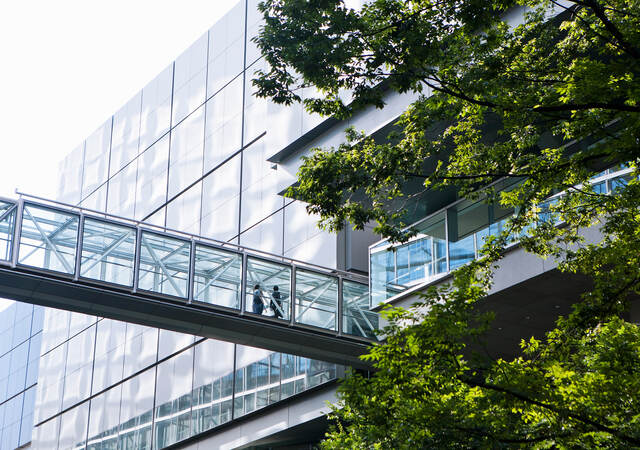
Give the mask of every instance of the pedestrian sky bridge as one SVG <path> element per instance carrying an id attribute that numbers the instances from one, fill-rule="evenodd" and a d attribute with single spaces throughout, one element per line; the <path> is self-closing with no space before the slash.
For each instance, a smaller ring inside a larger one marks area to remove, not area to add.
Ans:
<path id="1" fill-rule="evenodd" d="M 242 247 L 31 196 L 21 196 L 18 200 L 0 199 L 0 297 L 141 324 L 359 367 L 367 367 L 358 358 L 372 341 L 378 324 L 377 314 L 370 310 L 368 285 L 366 278 Z M 258 284 L 263 312 L 259 315 L 260 306 L 254 309 L 254 286 Z"/>

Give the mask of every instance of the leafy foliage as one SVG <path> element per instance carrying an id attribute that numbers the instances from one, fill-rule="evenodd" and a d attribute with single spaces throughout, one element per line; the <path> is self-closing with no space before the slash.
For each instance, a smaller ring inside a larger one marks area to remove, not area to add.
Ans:
<path id="1" fill-rule="evenodd" d="M 407 207 L 424 192 L 455 188 L 461 197 L 484 197 L 516 211 L 507 230 L 485 246 L 483 258 L 457 271 L 451 286 L 425 292 L 423 302 L 410 311 L 388 310 L 387 343 L 374 347 L 368 356 L 378 370 L 369 380 L 355 374 L 342 383 L 340 408 L 334 410 L 337 426 L 322 446 L 330 448 L 520 447 L 555 448 L 640 446 L 639 408 L 640 329 L 629 321 L 629 300 L 637 296 L 640 283 L 640 191 L 638 161 L 640 150 L 640 3 L 636 0 L 372 0 L 356 11 L 337 0 L 265 0 L 262 5 L 266 23 L 257 41 L 270 67 L 255 80 L 259 93 L 283 104 L 302 101 L 309 111 L 345 118 L 367 105 L 382 108 L 389 92 L 417 94 L 417 98 L 396 122 L 397 132 L 384 142 L 348 129 L 345 143 L 337 148 L 316 149 L 299 170 L 299 185 L 289 193 L 309 204 L 308 211 L 319 214 L 323 227 L 337 231 L 348 222 L 358 229 L 375 220 L 376 231 L 398 242 L 408 239 L 415 231 L 407 228 Z M 478 315 L 475 305 L 487 295 L 493 270 L 508 243 L 517 237 L 525 249 L 540 256 L 560 258 L 562 271 L 589 275 L 593 288 L 576 300 L 573 311 L 542 339 L 532 338 L 522 342 L 522 356 L 511 361 L 493 360 L 474 354 L 469 343 L 481 341 L 491 317 Z M 626 161 L 631 169 L 627 187 L 610 195 L 600 194 L 588 181 L 603 168 Z M 585 243 L 580 230 L 598 226 L 604 235 L 599 243 Z M 498 192 L 487 186 L 503 178 L 520 180 L 513 190 Z M 300 89 L 312 86 L 322 95 L 302 99 Z M 552 220 L 540 221 L 541 205 L 547 205 Z M 563 190 L 564 194 L 551 204 L 547 198 Z M 421 191 L 406 188 L 420 179 Z"/>

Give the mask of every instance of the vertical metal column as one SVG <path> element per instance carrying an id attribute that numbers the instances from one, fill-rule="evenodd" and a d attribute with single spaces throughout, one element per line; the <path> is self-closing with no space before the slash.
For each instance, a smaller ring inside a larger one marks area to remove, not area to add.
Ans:
<path id="1" fill-rule="evenodd" d="M 85 218 L 83 213 L 81 211 L 78 226 L 76 245 L 76 253 L 74 273 L 74 281 L 77 281 L 79 279 L 81 262 L 83 241 L 83 233 Z"/>
<path id="2" fill-rule="evenodd" d="M 194 277 L 195 269 L 195 254 L 196 246 L 193 237 L 191 240 L 189 268 L 188 277 L 188 291 L 187 295 L 188 303 L 192 303 L 194 294 L 194 285 L 195 281 Z"/>
<path id="3" fill-rule="evenodd" d="M 344 281 L 343 277 L 339 276 L 338 279 L 338 293 L 337 316 L 337 325 L 336 329 L 338 333 L 338 336 L 342 336 L 343 332 L 343 324 L 344 320 L 343 316 L 344 304 L 343 291 L 344 293 L 343 286 L 343 281 Z"/>
<path id="4" fill-rule="evenodd" d="M 24 202 L 21 197 L 16 205 L 16 216 L 14 230 L 14 235 L 13 237 L 14 241 L 12 247 L 12 267 L 15 268 L 18 262 L 18 257 L 21 235 Z"/>
<path id="5" fill-rule="evenodd" d="M 247 254 L 244 250 L 242 253 L 241 282 L 240 305 L 239 303 L 240 311 L 240 315 L 244 315 L 246 307 L 246 291 L 248 268 L 248 259 Z"/>
<path id="6" fill-rule="evenodd" d="M 136 293 L 138 289 L 140 263 L 141 243 L 142 231 L 140 227 L 136 227 L 136 238 L 134 260 L 133 285 L 132 293 Z"/>
<path id="7" fill-rule="evenodd" d="M 295 264 L 292 264 L 291 281 L 290 309 L 290 325 L 295 325 L 295 316 L 296 310 L 295 306 L 296 296 L 296 278 L 297 268 Z"/>

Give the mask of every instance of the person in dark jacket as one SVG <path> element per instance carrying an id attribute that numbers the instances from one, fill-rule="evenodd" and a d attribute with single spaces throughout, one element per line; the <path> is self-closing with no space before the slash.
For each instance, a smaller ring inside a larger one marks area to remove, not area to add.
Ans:
<path id="1" fill-rule="evenodd" d="M 273 291 L 271 295 L 272 299 L 271 298 L 270 306 L 274 314 L 274 317 L 279 318 L 283 318 L 282 311 L 282 304 L 281 295 L 278 286 L 274 286 Z"/>

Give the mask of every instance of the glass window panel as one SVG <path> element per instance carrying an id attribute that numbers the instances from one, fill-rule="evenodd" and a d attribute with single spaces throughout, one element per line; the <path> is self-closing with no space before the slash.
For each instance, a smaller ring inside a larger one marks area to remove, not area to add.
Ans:
<path id="1" fill-rule="evenodd" d="M 33 437 L 34 436 L 31 447 L 35 449 L 54 449 L 57 447 L 59 432 L 59 424 L 60 418 L 59 416 L 51 420 L 42 424 L 34 429 Z"/>
<path id="2" fill-rule="evenodd" d="M 153 146 L 142 153 L 138 159 L 138 168 L 136 186 L 136 195 L 135 218 L 141 220 L 166 202 L 167 198 L 167 181 L 169 150 L 169 136 L 167 135 L 154 144 Z M 164 224 L 164 218 L 161 223 Z"/>
<path id="3" fill-rule="evenodd" d="M 126 165 L 133 161 L 138 154 L 138 150 L 142 101 L 142 90 L 136 94 L 122 107 L 113 115 L 113 124 L 110 160 L 110 176 L 112 176 Z"/>
<path id="4" fill-rule="evenodd" d="M 246 310 L 254 313 L 273 317 L 285 320 L 289 320 L 290 316 L 291 288 L 291 268 L 288 266 L 251 257 L 247 257 L 247 261 L 246 278 Z"/>
<path id="5" fill-rule="evenodd" d="M 242 232 L 240 236 L 240 244 L 245 247 L 258 249 L 276 254 L 281 254 L 283 245 L 283 228 L 284 214 L 282 210 L 271 215 L 257 224 Z M 312 260 L 315 256 L 310 252 L 308 254 Z M 330 254 L 331 248 L 324 248 Z"/>
<path id="6" fill-rule="evenodd" d="M 84 141 L 63 159 L 59 165 L 58 176 L 59 181 L 56 199 L 62 202 L 70 204 L 77 204 L 81 201 L 82 190 L 83 167 L 84 157 Z"/>
<path id="7" fill-rule="evenodd" d="M 61 415 L 58 448 L 63 449 L 84 449 L 87 429 L 87 422 L 89 410 L 89 401 L 68 411 Z"/>
<path id="8" fill-rule="evenodd" d="M 84 162 L 82 174 L 83 178 L 82 187 L 82 198 L 84 199 L 88 197 L 100 186 L 108 179 L 108 172 L 110 149 L 112 118 L 110 118 L 85 140 Z M 102 208 L 105 208 L 103 203 Z"/>
<path id="9" fill-rule="evenodd" d="M 142 95 L 142 106 L 140 128 L 140 139 L 139 148 L 141 152 L 148 148 L 169 130 L 171 115 L 171 107 L 173 76 L 173 64 L 170 64 L 153 80 L 143 88 Z"/>
<path id="10" fill-rule="evenodd" d="M 198 244 L 196 248 L 194 282 L 194 299 L 203 302 L 238 309 L 240 308 L 241 273 L 242 255 Z"/>
<path id="11" fill-rule="evenodd" d="M 265 132 L 269 123 L 267 117 L 268 99 L 260 98 L 255 95 L 256 89 L 250 80 L 255 79 L 257 70 L 262 70 L 268 72 L 268 65 L 262 58 L 247 69 L 246 75 L 245 94 L 244 141 L 247 144 Z M 267 140 L 267 136 L 263 136 L 255 143 L 252 146 Z M 248 50 L 253 45 L 248 43 Z M 247 60 L 249 60 L 249 55 L 247 55 Z"/>
<path id="12" fill-rule="evenodd" d="M 118 385 L 99 395 L 91 400 L 90 408 L 87 450 L 117 450 L 119 417 L 121 397 L 121 386 Z"/>
<path id="13" fill-rule="evenodd" d="M 204 171 L 206 172 L 212 169 L 241 148 L 242 118 L 242 77 L 238 77 L 206 102 L 206 115 L 204 161 Z"/>
<path id="14" fill-rule="evenodd" d="M 182 122 L 175 126 L 171 132 L 171 140 L 169 158 L 170 159 L 168 197 L 171 198 L 178 194 L 202 175 L 203 171 L 204 107 L 201 107 Z"/>
<path id="15" fill-rule="evenodd" d="M 43 329 L 42 352 L 43 353 L 47 352 L 68 338 L 70 317 L 71 313 L 69 311 L 59 310 L 51 308 L 46 308 L 45 315 L 45 321 Z"/>
<path id="16" fill-rule="evenodd" d="M 108 189 L 107 213 L 129 218 L 133 218 L 135 209 L 136 197 L 136 188 L 138 164 L 138 159 L 131 162 L 125 167 L 117 173 L 109 180 Z"/>
<path id="17" fill-rule="evenodd" d="M 19 442 L 19 446 L 25 445 L 27 443 L 32 440 L 33 422 L 33 414 L 35 403 L 36 386 L 35 386 L 25 391 L 22 413 Z"/>
<path id="18" fill-rule="evenodd" d="M 475 258 L 475 246 L 473 233 L 489 226 L 489 206 L 485 203 L 481 201 L 469 205 L 464 203 L 448 210 L 449 232 L 450 270 L 457 268 Z"/>
<path id="19" fill-rule="evenodd" d="M 343 332 L 349 334 L 367 337 L 371 338 L 375 338 L 373 331 L 378 328 L 378 313 L 369 310 L 370 303 L 368 285 L 359 283 L 348 280 L 343 280 Z"/>
<path id="20" fill-rule="evenodd" d="M 192 401 L 193 414 L 192 419 L 192 434 L 197 434 L 226 422 L 230 420 L 230 406 L 232 399 L 232 394 L 234 359 L 234 344 L 209 339 L 195 346 L 194 376 L 193 380 Z"/>
<path id="21" fill-rule="evenodd" d="M 31 266 L 70 274 L 74 274 L 76 248 L 77 242 L 78 216 L 30 204 L 24 204 L 19 254 L 19 263 Z"/>
<path id="22" fill-rule="evenodd" d="M 89 209 L 95 211 L 106 211 L 107 189 L 108 186 L 106 182 L 98 188 L 80 202 L 80 206 L 84 208 Z"/>
<path id="23" fill-rule="evenodd" d="M 13 237 L 17 208 L 15 204 L 7 202 L 0 201 L 0 258 L 7 261 L 11 259 L 13 244 Z"/>
<path id="24" fill-rule="evenodd" d="M 244 230 L 264 219 L 283 207 L 283 198 L 279 193 L 281 189 L 281 178 L 286 175 L 283 170 L 273 170 L 271 162 L 267 161 L 269 154 L 263 141 L 258 141 L 243 152 L 242 179 L 243 183 L 241 229 Z"/>
<path id="25" fill-rule="evenodd" d="M 205 33 L 175 60 L 173 106 L 173 114 L 172 123 L 176 124 L 202 104 L 205 99 L 205 92 L 207 59 L 208 33 Z"/>
<path id="26" fill-rule="evenodd" d="M 176 355 L 157 366 L 158 373 L 157 377 L 156 404 L 154 417 L 154 448 L 158 449 L 163 448 L 189 437 L 191 433 L 190 421 L 193 366 L 193 347 Z"/>
<path id="27" fill-rule="evenodd" d="M 209 97 L 219 90 L 234 77 L 242 72 L 244 54 L 245 2 L 239 2 L 224 16 L 214 24 L 209 33 L 208 80 L 207 96 Z"/>
<path id="28" fill-rule="evenodd" d="M 321 328 L 335 330 L 336 326 L 338 287 L 338 280 L 330 276 L 303 270 L 296 270 L 296 322 L 316 326 Z"/>
<path id="29" fill-rule="evenodd" d="M 9 341 L 13 347 L 14 347 L 21 343 L 26 341 L 30 337 L 30 332 L 32 319 L 31 315 L 24 317 L 20 318 L 16 318 L 16 320 L 13 331 L 13 338 Z"/>
<path id="30" fill-rule="evenodd" d="M 96 330 L 94 325 L 69 340 L 68 350 L 66 364 L 64 389 L 63 408 L 64 409 L 89 397 L 90 393 L 93 368 L 94 348 Z"/>
<path id="31" fill-rule="evenodd" d="M 143 373 L 127 381 L 122 384 L 122 393 L 120 410 L 119 427 L 119 450 L 146 450 L 151 449 L 151 437 L 152 415 L 155 385 L 155 368 Z"/>
<path id="32" fill-rule="evenodd" d="M 141 238 L 140 267 L 138 285 L 140 289 L 186 298 L 188 293 L 188 279 L 190 256 L 190 242 L 164 236 L 144 231 Z"/>
<path id="33" fill-rule="evenodd" d="M 43 331 L 45 308 L 39 305 L 34 305 L 34 312 L 32 325 L 32 329 L 31 333 L 34 335 L 39 332 Z"/>
<path id="34" fill-rule="evenodd" d="M 126 330 L 125 355 L 123 377 L 127 377 L 149 366 L 157 361 L 158 329 L 135 324 L 127 323 Z"/>
<path id="35" fill-rule="evenodd" d="M 240 155 L 238 155 L 217 169 L 203 180 L 202 212 L 201 235 L 224 241 L 238 235 L 239 205 L 240 181 Z"/>
<path id="36" fill-rule="evenodd" d="M 161 329 L 159 332 L 158 358 L 159 360 L 179 351 L 194 343 L 194 336 L 192 335 Z"/>
<path id="37" fill-rule="evenodd" d="M 42 333 L 38 333 L 38 334 L 32 337 L 29 342 L 29 356 L 25 386 L 31 386 L 37 382 L 38 372 L 40 359 L 41 343 Z"/>
<path id="38" fill-rule="evenodd" d="M 122 380 L 124 364 L 126 328 L 126 323 L 108 319 L 102 319 L 98 323 L 92 385 L 92 392 L 95 393 L 100 391 L 113 384 Z"/>
<path id="39" fill-rule="evenodd" d="M 201 193 L 203 183 L 199 182 L 194 186 L 169 203 L 167 207 L 167 227 L 173 229 L 182 231 L 187 233 L 200 234 Z"/>
<path id="40" fill-rule="evenodd" d="M 279 387 L 280 379 L 274 379 L 270 381 L 269 377 L 272 351 L 239 345 L 237 345 L 236 356 L 236 397 L 238 400 L 234 414 L 236 418 L 269 404 L 269 389 Z M 242 373 L 244 383 L 239 383 L 238 375 Z"/>
<path id="41" fill-rule="evenodd" d="M 84 222 L 82 246 L 82 254 L 80 275 L 84 277 L 117 284 L 132 286 L 133 280 L 133 270 L 135 255 L 136 230 L 132 228 L 116 225 L 87 217 Z"/>
<path id="42" fill-rule="evenodd" d="M 247 66 L 251 65 L 255 60 L 259 58 L 261 54 L 259 49 L 252 39 L 258 35 L 260 29 L 264 24 L 264 19 L 262 14 L 257 7 L 261 0 L 248 0 L 247 18 L 246 61 Z"/>

